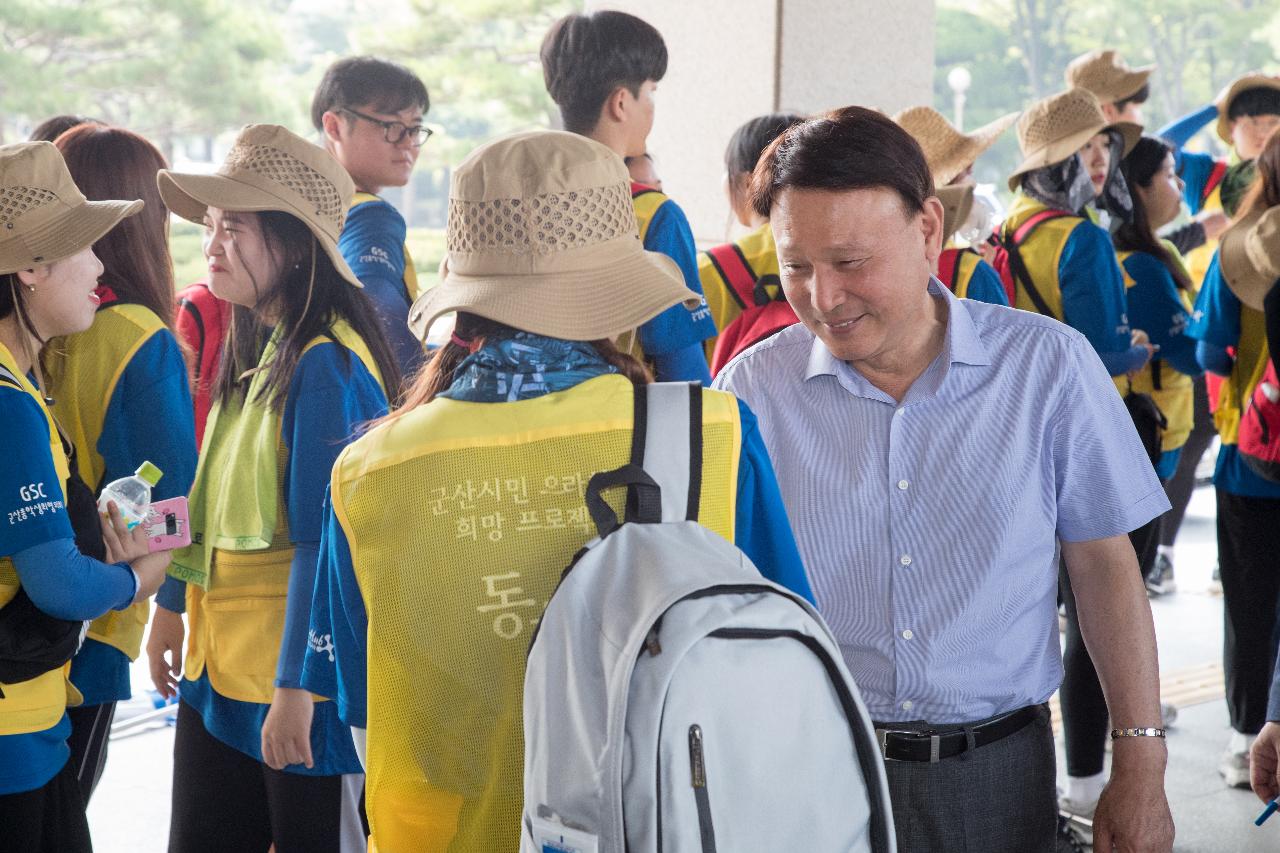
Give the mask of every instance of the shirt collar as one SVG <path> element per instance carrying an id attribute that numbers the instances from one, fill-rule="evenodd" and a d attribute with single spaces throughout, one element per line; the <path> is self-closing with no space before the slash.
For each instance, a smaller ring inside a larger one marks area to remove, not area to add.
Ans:
<path id="1" fill-rule="evenodd" d="M 966 302 L 959 299 L 936 278 L 931 278 L 928 286 L 930 295 L 943 297 L 947 303 L 947 330 L 942 353 L 947 364 L 991 365 L 990 354 L 974 327 Z M 806 380 L 822 375 L 855 378 L 856 384 L 870 387 L 857 371 L 834 356 L 816 334 L 813 339 L 805 374 Z"/>

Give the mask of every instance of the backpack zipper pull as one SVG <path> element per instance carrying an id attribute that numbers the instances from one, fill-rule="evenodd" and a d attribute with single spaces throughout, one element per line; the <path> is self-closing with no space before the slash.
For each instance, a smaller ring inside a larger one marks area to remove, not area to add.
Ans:
<path id="1" fill-rule="evenodd" d="M 697 788 L 706 788 L 705 768 L 703 750 L 703 734 L 700 726 L 695 724 L 689 728 L 689 745 L 692 773 L 692 787 Z"/>

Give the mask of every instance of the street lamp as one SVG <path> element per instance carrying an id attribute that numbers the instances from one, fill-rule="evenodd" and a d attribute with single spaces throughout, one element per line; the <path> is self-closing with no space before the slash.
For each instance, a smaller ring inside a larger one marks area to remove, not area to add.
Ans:
<path id="1" fill-rule="evenodd" d="M 970 72 L 964 66 L 956 66 L 948 73 L 947 82 L 954 95 L 953 119 L 957 129 L 963 130 L 963 118 L 966 93 L 971 84 L 972 80 Z"/>

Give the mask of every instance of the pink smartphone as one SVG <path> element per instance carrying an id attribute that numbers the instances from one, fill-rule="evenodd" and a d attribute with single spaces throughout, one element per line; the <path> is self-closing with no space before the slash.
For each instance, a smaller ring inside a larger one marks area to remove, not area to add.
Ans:
<path id="1" fill-rule="evenodd" d="M 152 503 L 145 523 L 149 540 L 149 548 L 151 552 L 171 550 L 184 547 L 191 543 L 188 502 L 186 497 L 178 497 Z"/>

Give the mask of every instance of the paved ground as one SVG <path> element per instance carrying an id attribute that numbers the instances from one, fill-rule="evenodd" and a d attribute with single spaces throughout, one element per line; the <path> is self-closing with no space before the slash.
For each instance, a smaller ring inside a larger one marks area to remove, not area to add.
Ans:
<path id="1" fill-rule="evenodd" d="M 1280 816 L 1259 829 L 1252 826 L 1261 806 L 1251 792 L 1225 789 L 1215 767 L 1229 734 L 1221 686 L 1221 598 L 1211 593 L 1208 585 L 1215 560 L 1212 489 L 1197 491 L 1177 546 L 1178 593 L 1152 601 L 1161 653 L 1164 693 L 1181 705 L 1176 727 L 1168 739 L 1171 757 L 1166 785 L 1178 832 L 1175 850 L 1183 853 L 1273 853 L 1280 850 Z M 106 774 L 88 811 L 98 853 L 158 853 L 166 849 L 173 729 L 161 723 L 136 734 L 113 740 Z M 149 685 L 140 664 L 135 667 L 135 692 L 141 692 Z"/>

